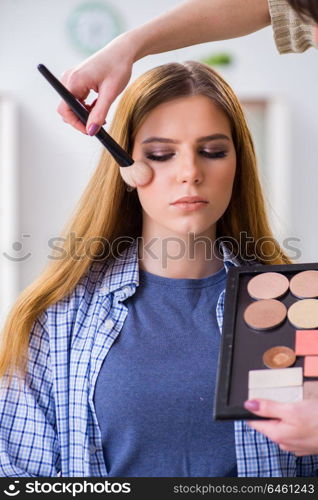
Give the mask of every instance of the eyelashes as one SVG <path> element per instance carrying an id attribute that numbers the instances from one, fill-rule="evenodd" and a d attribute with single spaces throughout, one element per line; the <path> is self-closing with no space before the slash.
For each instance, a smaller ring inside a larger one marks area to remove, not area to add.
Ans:
<path id="1" fill-rule="evenodd" d="M 211 159 L 218 159 L 223 158 L 227 156 L 227 151 L 222 150 L 222 151 L 211 152 L 204 150 L 203 150 L 199 152 L 199 154 L 206 158 Z M 146 158 L 153 161 L 164 162 L 170 160 L 174 155 L 174 153 L 170 153 L 163 155 L 157 155 L 150 153 L 146 154 Z"/>
<path id="2" fill-rule="evenodd" d="M 146 158 L 151 160 L 154 161 L 163 162 L 168 160 L 172 158 L 173 154 L 159 155 L 150 154 L 146 154 Z"/>

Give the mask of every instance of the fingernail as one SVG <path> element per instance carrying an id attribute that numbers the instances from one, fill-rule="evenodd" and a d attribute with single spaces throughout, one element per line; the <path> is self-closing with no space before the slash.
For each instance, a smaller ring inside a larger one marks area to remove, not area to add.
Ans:
<path id="1" fill-rule="evenodd" d="M 89 126 L 88 133 L 91 136 L 95 135 L 99 128 L 99 126 L 97 124 L 93 123 Z"/>
<path id="2" fill-rule="evenodd" d="M 254 411 L 258 411 L 260 407 L 260 405 L 258 401 L 253 400 L 249 400 L 244 402 L 244 406 L 247 410 Z"/>

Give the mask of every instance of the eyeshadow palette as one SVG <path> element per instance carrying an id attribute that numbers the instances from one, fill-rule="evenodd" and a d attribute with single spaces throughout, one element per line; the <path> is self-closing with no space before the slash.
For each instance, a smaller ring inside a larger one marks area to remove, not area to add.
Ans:
<path id="1" fill-rule="evenodd" d="M 261 398 L 284 402 L 295 402 L 304 399 L 318 399 L 318 262 L 309 264 L 267 265 L 240 266 L 231 268 L 228 273 L 225 297 L 221 349 L 220 350 L 214 407 L 214 419 L 262 419 L 244 408 L 244 402 L 248 399 Z"/>

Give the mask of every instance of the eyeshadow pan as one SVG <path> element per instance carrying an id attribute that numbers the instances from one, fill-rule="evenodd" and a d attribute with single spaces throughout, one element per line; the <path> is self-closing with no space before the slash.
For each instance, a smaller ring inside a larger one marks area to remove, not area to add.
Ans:
<path id="1" fill-rule="evenodd" d="M 280 273 L 274 272 L 266 272 L 255 276 L 248 282 L 247 289 L 250 296 L 255 299 L 273 299 L 278 298 L 284 295 L 287 291 L 289 287 L 289 281 L 287 277 Z"/>
<path id="2" fill-rule="evenodd" d="M 318 356 L 305 356 L 304 361 L 304 376 L 309 377 L 318 377 Z"/>
<path id="3" fill-rule="evenodd" d="M 244 320 L 251 328 L 259 330 L 265 330 L 273 328 L 278 326 L 285 320 L 287 312 L 286 306 L 281 302 L 275 299 L 263 299 L 248 305 L 244 312 Z"/>
<path id="4" fill-rule="evenodd" d="M 318 330 L 296 330 L 295 345 L 295 349 L 296 355 L 300 356 L 309 355 L 318 355 Z"/>
<path id="5" fill-rule="evenodd" d="M 294 364 L 296 360 L 296 356 L 294 351 L 290 348 L 285 346 L 276 346 L 269 349 L 263 354 L 263 364 L 269 368 L 277 369 L 275 368 L 286 368 Z"/>
<path id="6" fill-rule="evenodd" d="M 296 302 L 289 307 L 288 312 L 288 318 L 291 323 L 297 328 L 314 328 L 318 327 L 318 299 L 305 299 Z"/>
<path id="7" fill-rule="evenodd" d="M 259 398 L 268 399 L 280 402 L 295 402 L 303 400 L 303 388 L 300 384 L 299 386 L 283 387 L 267 387 L 263 388 L 249 389 L 248 394 L 248 399 L 255 399 Z"/>
<path id="8" fill-rule="evenodd" d="M 318 271 L 314 270 L 308 270 L 299 273 L 293 276 L 290 281 L 290 287 L 291 293 L 295 296 L 299 298 L 314 298 L 318 297 Z"/>
<path id="9" fill-rule="evenodd" d="M 305 381 L 304 384 L 304 389 L 303 398 L 306 399 L 318 399 L 318 381 Z"/>
<path id="10" fill-rule="evenodd" d="M 251 370 L 249 371 L 248 380 L 248 388 L 252 389 L 270 387 L 270 388 L 279 387 L 302 386 L 302 367 L 296 367 L 294 368 L 275 369 Z"/>

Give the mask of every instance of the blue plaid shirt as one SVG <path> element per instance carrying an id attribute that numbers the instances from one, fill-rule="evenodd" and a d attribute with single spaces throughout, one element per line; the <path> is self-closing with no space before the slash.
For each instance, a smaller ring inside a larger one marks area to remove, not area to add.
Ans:
<path id="1" fill-rule="evenodd" d="M 127 314 L 127 306 L 121 302 L 133 294 L 139 284 L 138 249 L 137 240 L 133 240 L 119 258 L 106 262 L 93 262 L 72 293 L 47 308 L 35 321 L 30 332 L 28 373 L 19 390 L 17 376 L 8 390 L 5 385 L 5 376 L 0 382 L 0 477 L 26 477 L 55 476 L 72 477 L 107 476 L 103 455 L 101 436 L 93 402 L 93 396 L 96 380 L 104 358 L 121 330 Z M 275 477 L 280 476 L 313 476 L 318 466 L 318 456 L 296 457 L 292 454 L 280 450 L 278 446 L 259 433 L 247 426 L 244 421 L 235 421 L 235 436 L 238 471 L 239 476 Z M 225 268 L 243 263 L 229 254 L 226 246 L 222 244 Z M 219 297 L 216 312 L 221 332 L 225 290 Z"/>

